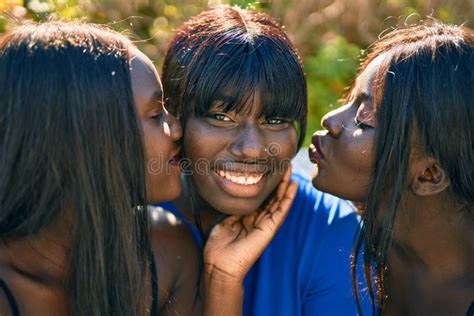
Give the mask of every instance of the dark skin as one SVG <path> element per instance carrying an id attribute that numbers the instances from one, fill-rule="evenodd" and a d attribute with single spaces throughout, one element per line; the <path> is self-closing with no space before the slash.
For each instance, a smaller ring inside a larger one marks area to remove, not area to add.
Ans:
<path id="1" fill-rule="evenodd" d="M 244 216 L 232 215 L 226 218 L 213 228 L 205 247 L 203 256 L 204 262 L 204 315 L 242 315 L 243 297 L 244 292 L 243 285 L 245 277 L 249 270 L 258 259 L 271 241 L 278 230 L 283 223 L 288 213 L 297 191 L 297 183 L 290 183 L 291 175 L 291 166 L 285 174 L 279 186 L 275 195 L 270 202 L 257 211 Z"/>
<path id="2" fill-rule="evenodd" d="M 67 256 L 67 242 L 57 236 L 67 236 L 56 233 L 62 229 L 58 226 L 47 230 L 28 240 L 24 239 L 0 244 L 0 276 L 6 282 L 13 293 L 22 315 L 52 316 L 69 314 L 67 293 L 65 288 L 67 273 L 67 268 L 65 264 Z M 200 302 L 194 303 L 195 294 L 197 289 L 197 269 L 189 268 L 198 266 L 197 249 L 190 251 L 194 241 L 187 228 L 183 224 L 174 221 L 172 216 L 161 212 L 159 216 L 151 216 L 151 241 L 159 279 L 158 303 L 160 315 L 199 315 L 201 306 Z M 4 293 L 0 289 L 0 315 L 5 316 L 12 315 Z M 149 277 L 146 286 L 150 295 L 147 300 L 147 306 L 151 306 L 151 285 Z M 175 241 L 174 245 L 164 241 L 171 239 Z"/>
<path id="3" fill-rule="evenodd" d="M 407 193 L 412 197 L 406 204 L 413 208 L 406 207 L 398 217 L 395 229 L 395 239 L 389 259 L 387 290 L 389 295 L 383 315 L 464 315 L 474 299 L 474 231 L 473 219 L 468 217 L 466 207 L 452 199 L 449 194 L 444 191 L 434 196 L 424 197 L 414 197 L 415 193 Z M 416 208 L 416 212 L 408 213 Z M 408 223 L 418 223 L 415 225 Z"/>
<path id="4" fill-rule="evenodd" d="M 21 315 L 68 315 L 68 298 L 65 290 L 67 250 L 67 245 L 70 241 L 58 237 L 62 233 L 68 236 L 63 225 L 52 225 L 49 229 L 31 238 L 11 241 L 7 242 L 3 241 L 0 245 L 0 275 L 3 281 L 7 284 L 14 296 L 20 310 Z M 1 315 L 12 315 L 7 300 L 0 300 L 0 307 Z"/>
<path id="5" fill-rule="evenodd" d="M 249 110 L 242 113 L 226 112 L 222 110 L 224 100 L 217 100 L 206 116 L 187 119 L 183 142 L 185 155 L 191 162 L 192 177 L 200 197 L 199 212 L 203 229 L 205 233 L 220 220 L 219 224 L 215 226 L 207 241 L 204 251 L 204 315 L 241 315 L 243 300 L 243 282 L 247 273 L 268 245 L 286 217 L 296 194 L 297 184 L 290 183 L 291 171 L 289 162 L 297 150 L 297 133 L 291 121 L 284 118 L 266 118 L 260 115 L 262 106 L 258 94 L 247 106 Z M 173 203 L 190 222 L 194 222 L 189 196 L 183 195 Z"/>
<path id="6" fill-rule="evenodd" d="M 474 298 L 474 220 L 471 215 L 473 206 L 460 203 L 449 191 L 450 182 L 448 176 L 440 166 L 438 161 L 424 152 L 415 127 L 411 147 L 411 154 L 409 162 L 408 185 L 402 193 L 403 198 L 395 222 L 392 247 L 388 260 L 386 291 L 388 297 L 381 315 L 464 315 Z M 382 55 L 372 61 L 356 80 L 353 101 L 349 104 L 325 115 L 322 125 L 327 129 L 328 134 L 316 133 L 316 145 L 323 154 L 323 158 L 317 158 L 318 170 L 312 183 L 318 188 L 341 197 L 363 202 L 367 197 L 367 190 L 371 175 L 373 139 L 377 124 L 373 115 L 372 86 L 376 71 L 384 56 Z M 351 186 L 344 186 L 339 183 L 347 183 Z M 357 182 L 353 182 L 354 174 Z"/>
<path id="7" fill-rule="evenodd" d="M 222 110 L 224 100 L 217 100 L 206 116 L 189 118 L 185 124 L 183 142 L 185 156 L 191 163 L 192 178 L 196 186 L 200 199 L 198 207 L 204 232 L 208 230 L 223 214 L 244 216 L 257 210 L 274 191 L 280 182 L 284 173 L 297 150 L 297 136 L 295 128 L 290 120 L 283 118 L 266 118 L 261 115 L 262 106 L 257 92 L 255 98 L 245 105 L 248 110 L 242 113 L 226 112 Z M 250 176 L 258 183 L 250 185 L 239 185 L 232 182 L 228 187 L 219 174 L 221 170 L 234 171 L 231 175 L 246 177 Z M 184 194 L 174 202 L 179 211 L 194 223 L 189 197 Z"/>
<path id="8" fill-rule="evenodd" d="M 286 217 L 296 194 L 297 184 L 290 183 L 291 173 L 290 160 L 295 154 L 297 147 L 297 138 L 296 131 L 291 121 L 283 118 L 266 118 L 260 115 L 262 105 L 257 95 L 252 104 L 248 104 L 250 110 L 243 113 L 225 112 L 221 110 L 221 101 L 217 101 L 205 117 L 191 117 L 186 123 L 183 140 L 185 155 L 191 162 L 192 177 L 200 196 L 199 211 L 204 232 L 208 232 L 212 225 L 223 219 L 212 231 L 206 243 L 204 251 L 204 314 L 209 315 L 242 315 L 243 284 L 246 274 L 269 244 Z M 183 194 L 175 203 L 178 210 L 192 222 L 194 222 L 189 197 Z M 203 166 L 200 161 L 208 163 Z"/>
<path id="9" fill-rule="evenodd" d="M 70 223 L 64 217 L 58 219 L 48 227 L 34 236 L 17 240 L 5 241 L 0 242 L 0 278 L 5 281 L 15 297 L 21 315 L 53 316 L 70 314 L 66 286 L 70 240 Z M 158 303 L 160 315 L 201 315 L 201 302 L 195 300 L 197 291 L 198 269 L 198 250 L 188 229 L 171 214 L 150 210 L 150 237 L 159 280 Z M 167 163 L 180 151 L 176 141 L 181 138 L 181 129 L 177 120 L 163 108 L 161 83 L 152 62 L 137 49 L 132 48 L 131 74 L 133 91 L 138 115 L 143 127 L 147 162 L 160 157 L 159 163 Z M 178 168 L 173 165 L 168 165 L 169 172 L 155 172 L 147 174 L 148 203 L 155 203 L 175 198 L 179 195 L 181 191 Z M 0 315 L 6 316 L 12 315 L 5 293 L 0 289 Z M 147 305 L 151 307 L 151 277 L 149 269 L 145 286 L 148 292 Z M 162 183 L 169 184 L 163 187 Z"/>

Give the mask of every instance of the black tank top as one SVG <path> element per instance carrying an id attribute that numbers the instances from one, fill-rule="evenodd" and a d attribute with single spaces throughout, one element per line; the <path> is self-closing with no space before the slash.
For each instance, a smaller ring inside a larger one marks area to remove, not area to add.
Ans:
<path id="1" fill-rule="evenodd" d="M 2 289 L 6 296 L 13 316 L 20 316 L 18 306 L 13 294 L 5 282 L 1 279 L 0 280 L 0 289 Z"/>

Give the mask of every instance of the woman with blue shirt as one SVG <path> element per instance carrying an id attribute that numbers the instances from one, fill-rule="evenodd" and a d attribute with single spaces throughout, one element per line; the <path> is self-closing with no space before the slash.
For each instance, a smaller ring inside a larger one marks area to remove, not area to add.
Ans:
<path id="1" fill-rule="evenodd" d="M 176 31 L 168 49 L 163 68 L 163 80 L 166 106 L 181 120 L 184 128 L 183 149 L 185 158 L 184 171 L 185 193 L 174 202 L 161 205 L 187 222 L 200 246 L 205 246 L 205 280 L 235 282 L 241 291 L 232 294 L 243 299 L 243 314 L 251 315 L 354 315 L 357 311 L 354 297 L 351 290 L 350 259 L 353 238 L 359 222 L 350 204 L 332 196 L 316 191 L 304 175 L 292 174 L 290 182 L 289 166 L 305 136 L 307 109 L 306 83 L 301 60 L 288 38 L 275 21 L 265 14 L 228 6 L 220 6 L 204 12 L 186 22 Z M 265 235 L 249 261 L 241 263 L 238 242 L 246 243 L 239 238 L 262 231 Z M 273 199 L 287 199 L 284 194 L 274 194 L 280 181 L 282 190 L 297 195 L 288 215 L 281 215 L 278 208 L 260 207 Z M 231 225 L 238 233 L 238 238 L 228 240 L 214 231 L 208 241 L 209 233 L 218 222 Z M 234 274 L 219 276 L 219 267 L 207 259 L 216 254 L 222 259 L 226 269 L 232 267 Z M 205 294 L 225 301 L 225 293 L 219 293 L 220 286 L 206 288 Z M 207 312 L 224 313 L 219 304 L 213 304 Z M 273 225 L 261 227 L 268 218 L 273 219 Z M 281 224 L 272 242 L 270 237 Z"/>

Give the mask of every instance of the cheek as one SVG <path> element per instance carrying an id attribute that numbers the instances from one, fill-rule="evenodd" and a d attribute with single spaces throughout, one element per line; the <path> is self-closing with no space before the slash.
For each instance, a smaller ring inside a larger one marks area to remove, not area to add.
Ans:
<path id="1" fill-rule="evenodd" d="M 277 133 L 273 133 L 267 134 L 268 143 L 267 148 L 269 154 L 271 158 L 275 159 L 280 162 L 288 162 L 295 156 L 297 149 L 297 140 L 296 131 L 292 128 L 286 131 Z"/>
<path id="2" fill-rule="evenodd" d="M 267 190 L 269 190 L 268 194 L 275 189 L 281 180 L 284 173 L 291 164 L 291 161 L 295 155 L 297 150 L 297 140 L 296 131 L 293 129 L 289 129 L 288 131 L 267 135 L 268 144 L 267 146 L 267 150 L 269 154 L 271 174 L 268 184 Z"/>
<path id="3" fill-rule="evenodd" d="M 222 150 L 226 148 L 226 140 L 225 133 L 217 134 L 215 130 L 196 122 L 189 122 L 186 127 L 183 139 L 184 155 L 192 164 L 203 163 L 209 163 L 213 161 Z"/>
<path id="4" fill-rule="evenodd" d="M 330 150 L 326 159 L 320 162 L 317 166 L 313 175 L 313 185 L 320 190 L 327 192 L 345 199 L 356 201 L 364 201 L 367 194 L 367 189 L 372 175 L 373 165 L 373 159 L 372 138 L 367 135 L 353 135 L 347 133 L 331 143 Z"/>
<path id="5" fill-rule="evenodd" d="M 365 139 L 359 139 L 358 141 L 354 141 L 346 145 L 346 149 L 340 157 L 343 161 L 341 162 L 342 168 L 338 170 L 340 177 L 345 178 L 339 183 L 341 190 L 347 191 L 348 195 L 344 197 L 353 200 L 360 201 L 364 201 L 366 197 L 369 184 L 371 179 L 373 168 L 373 158 L 372 141 Z"/>
<path id="6" fill-rule="evenodd" d="M 170 145 L 169 147 L 170 140 L 163 134 L 163 130 L 158 126 L 154 126 L 153 124 L 149 123 L 142 124 L 143 128 L 144 144 L 145 148 L 146 160 L 149 161 L 159 159 L 163 160 L 166 156 L 166 152 L 170 150 Z M 162 163 L 164 161 L 159 161 Z"/>
<path id="7" fill-rule="evenodd" d="M 361 135 L 359 130 L 353 132 L 352 136 L 341 143 L 342 146 L 338 147 L 337 157 L 338 157 L 346 167 L 347 171 L 351 171 L 351 173 L 357 173 L 361 176 L 365 176 L 371 173 L 373 166 L 373 138 L 368 135 Z"/>

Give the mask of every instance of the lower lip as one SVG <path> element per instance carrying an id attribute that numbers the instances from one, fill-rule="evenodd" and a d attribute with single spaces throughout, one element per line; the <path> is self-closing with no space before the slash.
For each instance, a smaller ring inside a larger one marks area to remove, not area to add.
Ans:
<path id="1" fill-rule="evenodd" d="M 322 159 L 323 157 L 319 151 L 316 148 L 313 144 L 311 144 L 308 150 L 309 154 L 309 158 L 311 162 L 315 164 L 319 162 L 318 161 Z"/>
<path id="2" fill-rule="evenodd" d="M 246 185 L 238 184 L 226 178 L 219 175 L 214 171 L 212 173 L 214 178 L 215 178 L 218 185 L 221 189 L 230 195 L 235 197 L 244 198 L 249 198 L 257 196 L 262 192 L 267 175 L 267 174 L 263 175 L 262 179 L 258 183 L 250 185 Z"/>
<path id="3" fill-rule="evenodd" d="M 179 153 L 178 155 L 176 155 L 171 159 L 169 160 L 169 164 L 175 167 L 178 167 L 180 165 L 181 157 Z"/>

